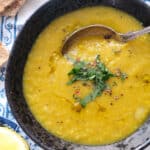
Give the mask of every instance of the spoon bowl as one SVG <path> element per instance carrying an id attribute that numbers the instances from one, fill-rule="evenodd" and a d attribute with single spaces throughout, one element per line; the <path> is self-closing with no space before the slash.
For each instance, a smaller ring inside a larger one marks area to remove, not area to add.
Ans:
<path id="1" fill-rule="evenodd" d="M 70 35 L 67 37 L 62 48 L 62 53 L 63 55 L 67 53 L 69 49 L 70 46 L 76 41 L 83 37 L 90 36 L 100 36 L 105 39 L 113 39 L 120 42 L 127 42 L 134 39 L 139 36 L 150 32 L 150 26 L 144 28 L 144 29 L 137 31 L 133 32 L 129 32 L 125 34 L 122 34 L 117 32 L 113 29 L 107 26 L 102 25 L 98 24 L 96 24 L 94 25 L 86 26 L 75 31 Z"/>

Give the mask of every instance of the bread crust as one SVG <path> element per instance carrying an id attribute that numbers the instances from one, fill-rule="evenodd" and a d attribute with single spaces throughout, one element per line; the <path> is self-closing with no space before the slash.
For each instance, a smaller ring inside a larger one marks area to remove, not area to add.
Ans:
<path id="1" fill-rule="evenodd" d="M 0 41 L 0 67 L 8 60 L 9 54 L 7 50 L 6 51 L 6 47 L 5 49 L 1 42 Z"/>
<path id="2" fill-rule="evenodd" d="M 0 13 L 2 13 L 5 9 L 5 8 L 9 6 L 14 2 L 17 0 L 0 0 Z"/>
<path id="3" fill-rule="evenodd" d="M 6 16 L 15 16 L 20 9 L 24 4 L 26 1 L 27 0 L 15 0 L 15 2 L 14 2 L 9 6 L 5 8 L 5 9 L 1 14 L 1 15 Z"/>

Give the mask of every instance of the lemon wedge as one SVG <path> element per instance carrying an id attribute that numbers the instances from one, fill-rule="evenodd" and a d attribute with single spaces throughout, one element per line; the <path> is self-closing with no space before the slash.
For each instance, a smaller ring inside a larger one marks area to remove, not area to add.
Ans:
<path id="1" fill-rule="evenodd" d="M 6 127 L 0 127 L 0 150 L 29 150 L 29 147 L 25 140 L 18 134 L 14 131 L 13 130 Z"/>

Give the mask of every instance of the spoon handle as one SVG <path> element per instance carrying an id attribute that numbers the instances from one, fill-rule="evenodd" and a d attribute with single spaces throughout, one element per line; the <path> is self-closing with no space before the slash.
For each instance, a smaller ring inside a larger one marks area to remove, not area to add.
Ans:
<path id="1" fill-rule="evenodd" d="M 135 39 L 137 37 L 146 33 L 150 33 L 150 26 L 147 26 L 149 27 L 145 27 L 144 29 L 138 31 L 126 33 L 127 34 L 120 34 L 121 37 L 123 42 L 125 42 Z"/>

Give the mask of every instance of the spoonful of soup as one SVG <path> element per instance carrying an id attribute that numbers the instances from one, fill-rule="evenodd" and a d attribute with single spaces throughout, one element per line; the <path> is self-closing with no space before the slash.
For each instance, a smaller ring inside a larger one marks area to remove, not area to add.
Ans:
<path id="1" fill-rule="evenodd" d="M 66 54 L 68 52 L 69 48 L 74 42 L 83 37 L 90 36 L 100 36 L 104 38 L 105 39 L 112 39 L 116 40 L 120 42 L 127 42 L 134 39 L 139 36 L 150 32 L 150 26 L 146 27 L 143 29 L 138 31 L 125 33 L 126 34 L 119 33 L 114 30 L 111 28 L 110 27 L 98 24 L 94 24 L 96 25 L 92 25 L 81 28 L 75 31 L 69 36 L 67 38 L 64 43 L 63 47 L 62 48 L 62 54 Z"/>

